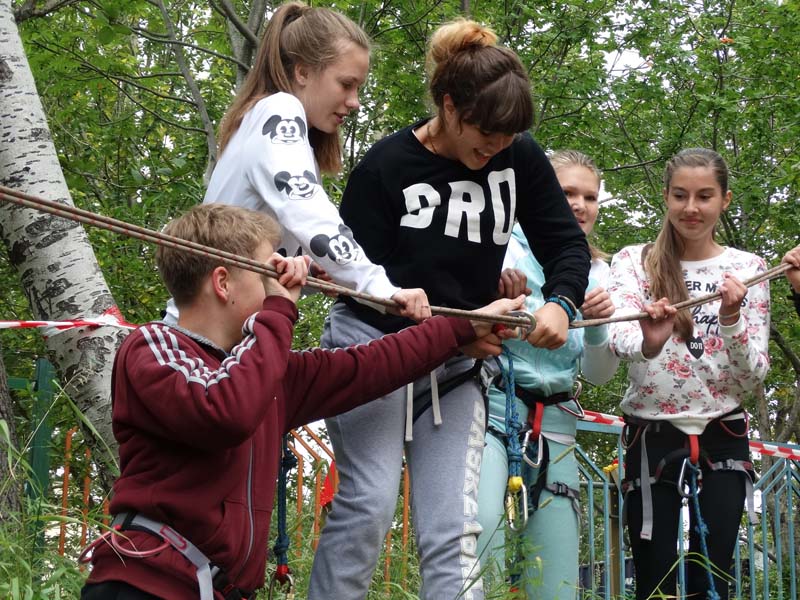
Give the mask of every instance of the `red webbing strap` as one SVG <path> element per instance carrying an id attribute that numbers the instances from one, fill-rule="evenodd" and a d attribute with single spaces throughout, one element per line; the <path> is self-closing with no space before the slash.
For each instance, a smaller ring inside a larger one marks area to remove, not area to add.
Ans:
<path id="1" fill-rule="evenodd" d="M 689 460 L 693 465 L 697 465 L 699 461 L 699 435 L 690 434 L 686 437 L 688 437 L 689 443 L 689 449 L 690 453 Z"/>

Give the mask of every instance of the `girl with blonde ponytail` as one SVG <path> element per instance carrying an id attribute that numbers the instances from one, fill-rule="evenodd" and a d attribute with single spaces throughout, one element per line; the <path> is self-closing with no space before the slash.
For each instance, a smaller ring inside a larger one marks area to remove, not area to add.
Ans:
<path id="1" fill-rule="evenodd" d="M 698 147 L 679 152 L 666 165 L 664 180 L 666 215 L 655 244 L 626 247 L 613 258 L 608 290 L 620 313 L 644 310 L 660 319 L 611 324 L 610 346 L 620 357 L 629 361 L 629 385 L 621 404 L 627 425 L 624 431 L 627 520 L 636 574 L 636 598 L 676 594 L 677 532 L 685 485 L 692 469 L 699 468 L 703 477 L 699 516 L 690 500 L 691 531 L 689 552 L 701 552 L 700 538 L 694 533 L 701 516 L 708 526 L 708 558 L 714 566 L 708 567 L 700 560 L 687 561 L 687 581 L 682 596 L 704 598 L 711 590 L 709 571 L 728 574 L 746 497 L 752 508 L 752 467 L 749 457 L 747 418 L 742 405 L 747 396 L 760 387 L 768 369 L 769 287 L 766 283 L 747 288 L 740 282 L 766 270 L 765 262 L 756 255 L 718 244 L 714 234 L 718 221 L 731 202 L 727 166 L 719 153 Z M 676 315 L 671 303 L 719 291 L 722 299 Z M 720 597 L 728 597 L 728 580 L 713 576 L 713 584 Z"/>
<path id="2" fill-rule="evenodd" d="M 277 219 L 282 228 L 280 253 L 288 256 L 307 255 L 314 261 L 312 273 L 331 278 L 338 283 L 381 297 L 390 297 L 400 304 L 399 314 L 417 321 L 431 316 L 427 298 L 421 289 L 401 289 L 388 279 L 384 269 L 372 263 L 358 246 L 322 187 L 321 172 L 336 173 L 341 169 L 340 126 L 348 115 L 359 108 L 359 89 L 368 75 L 370 42 L 363 30 L 345 16 L 325 8 L 310 7 L 300 2 L 289 2 L 278 7 L 267 26 L 253 66 L 222 121 L 219 138 L 220 157 L 210 180 L 204 203 L 221 202 L 264 212 Z"/>
<path id="3" fill-rule="evenodd" d="M 568 324 L 583 301 L 590 261 L 586 239 L 570 210 L 548 159 L 528 132 L 533 120 L 533 105 L 527 71 L 513 51 L 499 46 L 495 33 L 475 22 L 461 19 L 441 26 L 431 37 L 428 56 L 430 93 L 436 113 L 375 143 L 350 176 L 339 212 L 369 257 L 382 266 L 397 284 L 423 288 L 434 304 L 460 308 L 479 307 L 497 296 L 503 257 L 517 219 L 543 268 L 545 301 L 536 312 L 537 327 L 526 339 L 536 347 L 556 349 L 567 341 Z M 442 365 L 431 365 L 432 374 L 367 406 L 327 421 L 340 475 L 340 487 L 317 550 L 309 590 L 309 600 L 365 599 L 384 537 L 393 520 L 404 450 L 410 474 L 422 580 L 419 597 L 425 600 L 451 599 L 480 600 L 484 597 L 477 554 L 477 494 L 485 425 L 484 397 L 477 379 L 481 360 L 501 352 L 500 338 L 493 338 L 461 349 L 463 354 Z M 323 345 L 330 347 L 367 341 L 408 326 L 407 320 L 396 319 L 345 299 L 334 305 L 323 335 Z"/>

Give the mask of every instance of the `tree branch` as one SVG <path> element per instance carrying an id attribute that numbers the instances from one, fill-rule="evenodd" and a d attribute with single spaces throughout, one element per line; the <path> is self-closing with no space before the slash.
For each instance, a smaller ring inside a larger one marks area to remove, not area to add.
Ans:
<path id="1" fill-rule="evenodd" d="M 218 3 L 213 0 L 208 0 L 212 7 L 226 17 L 229 21 L 244 38 L 253 46 L 257 46 L 259 42 L 257 35 L 250 29 L 248 25 L 241 20 L 229 0 L 218 0 Z"/>
<path id="2" fill-rule="evenodd" d="M 139 27 L 131 26 L 130 29 L 148 40 L 160 43 L 176 45 L 192 48 L 199 51 L 233 63 L 244 69 L 249 69 L 249 66 L 234 57 L 228 56 L 198 45 L 171 39 L 157 35 Z"/>
<path id="3" fill-rule="evenodd" d="M 42 8 L 36 8 L 37 0 L 27 0 L 20 6 L 14 10 L 14 17 L 17 24 L 31 18 L 38 18 L 46 16 L 51 13 L 57 11 L 66 6 L 77 3 L 81 0 L 48 0 Z"/>
<path id="4" fill-rule="evenodd" d="M 205 131 L 208 153 L 208 162 L 206 172 L 206 178 L 210 175 L 216 162 L 217 145 L 213 123 L 208 113 L 204 99 L 189 67 L 182 49 L 179 45 L 173 45 L 172 50 L 174 57 L 192 95 Z M 162 0 L 156 0 L 171 40 L 176 40 L 175 26 Z"/>

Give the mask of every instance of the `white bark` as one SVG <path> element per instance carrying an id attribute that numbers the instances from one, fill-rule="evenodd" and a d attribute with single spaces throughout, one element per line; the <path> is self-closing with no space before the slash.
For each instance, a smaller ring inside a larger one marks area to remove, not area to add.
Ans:
<path id="1" fill-rule="evenodd" d="M 0 237 L 7 248 L 9 261 L 16 268 L 35 319 L 58 320 L 97 316 L 115 304 L 85 232 L 79 224 L 50 216 L 44 213 L 0 202 Z M 14 18 L 10 0 L 0 0 L 0 183 L 11 188 L 67 204 L 72 203 Z M 73 329 L 54 335 L 47 340 L 47 348 L 71 398 L 112 448 L 110 400 L 110 376 L 114 353 L 126 334 L 123 329 L 104 327 L 93 330 Z"/>

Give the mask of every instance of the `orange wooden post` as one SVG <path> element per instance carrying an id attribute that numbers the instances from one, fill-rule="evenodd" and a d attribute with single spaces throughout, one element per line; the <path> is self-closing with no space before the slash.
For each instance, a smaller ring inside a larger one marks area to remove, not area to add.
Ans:
<path id="1" fill-rule="evenodd" d="M 303 476 L 304 470 L 304 460 L 302 455 L 297 455 L 298 464 L 296 473 L 297 479 L 297 497 L 296 506 L 297 510 L 296 531 L 296 557 L 299 559 L 302 555 L 302 549 L 301 547 L 303 539 L 302 514 L 303 508 L 304 486 L 304 480 Z"/>
<path id="2" fill-rule="evenodd" d="M 315 481 L 315 485 L 313 499 L 314 513 L 313 526 L 312 549 L 316 552 L 318 546 L 321 526 L 321 511 L 320 500 L 323 477 L 321 472 L 316 468 Z"/>
<path id="3" fill-rule="evenodd" d="M 335 459 L 334 453 L 308 425 L 304 425 L 302 429 L 306 432 L 329 457 L 332 461 Z"/>
<path id="4" fill-rule="evenodd" d="M 89 448 L 85 448 L 86 468 L 84 479 L 83 494 L 82 519 L 80 545 L 82 549 L 86 544 L 88 524 L 89 501 L 90 491 L 90 476 L 89 474 L 91 466 L 90 464 L 91 452 Z"/>
<path id="5" fill-rule="evenodd" d="M 61 520 L 60 527 L 58 552 L 63 557 L 65 549 L 66 527 L 66 518 L 68 510 L 68 493 L 70 469 L 70 465 L 72 453 L 72 439 L 74 434 L 77 430 L 77 427 L 73 427 L 66 433 L 65 444 L 65 458 L 63 475 Z"/>
<path id="6" fill-rule="evenodd" d="M 85 448 L 86 468 L 84 477 L 83 496 L 82 517 L 80 543 L 80 547 L 85 548 L 87 541 L 88 518 L 89 506 L 90 484 L 90 478 L 89 474 L 91 466 L 90 460 L 91 456 L 91 452 L 89 448 Z M 86 567 L 83 563 L 79 567 L 80 572 L 84 572 Z"/>
<path id="7" fill-rule="evenodd" d="M 390 591 L 390 584 L 391 580 L 390 573 L 391 558 L 392 538 L 392 529 L 390 527 L 387 533 L 385 541 L 385 554 L 384 577 L 384 583 L 388 594 Z"/>

